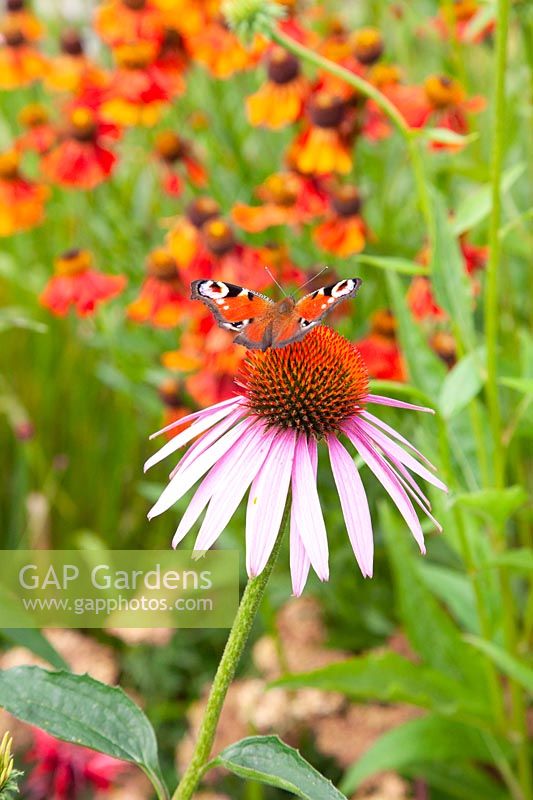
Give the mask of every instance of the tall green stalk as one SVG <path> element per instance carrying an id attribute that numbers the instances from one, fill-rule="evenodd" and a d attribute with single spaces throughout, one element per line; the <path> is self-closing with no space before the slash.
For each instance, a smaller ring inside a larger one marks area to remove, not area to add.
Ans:
<path id="1" fill-rule="evenodd" d="M 279 533 L 271 555 L 263 571 L 256 577 L 249 580 L 244 593 L 213 682 L 191 760 L 173 795 L 171 800 L 190 800 L 195 792 L 208 764 L 217 726 L 225 698 L 232 681 L 251 629 L 267 584 L 280 550 L 290 511 L 290 496 L 286 505 Z"/>

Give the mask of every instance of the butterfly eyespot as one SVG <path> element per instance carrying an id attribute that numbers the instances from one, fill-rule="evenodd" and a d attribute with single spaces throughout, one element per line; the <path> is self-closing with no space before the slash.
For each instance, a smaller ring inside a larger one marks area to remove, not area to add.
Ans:
<path id="1" fill-rule="evenodd" d="M 349 293 L 353 290 L 355 284 L 353 280 L 349 279 L 338 282 L 338 283 L 333 286 L 331 290 L 331 294 L 332 298 L 337 298 Z"/>
<path id="2" fill-rule="evenodd" d="M 225 322 L 220 325 L 229 330 L 236 331 L 240 331 L 253 320 L 249 319 L 245 319 L 245 320 L 234 322 Z"/>
<path id="3" fill-rule="evenodd" d="M 216 300 L 218 304 L 223 302 L 222 298 L 226 296 L 229 292 L 229 287 L 223 283 L 210 280 L 200 284 L 198 288 L 199 293 L 204 296 Z"/>
<path id="4" fill-rule="evenodd" d="M 311 325 L 312 324 L 312 320 L 308 320 L 304 318 L 300 318 L 299 321 L 300 327 L 304 329 Z"/>

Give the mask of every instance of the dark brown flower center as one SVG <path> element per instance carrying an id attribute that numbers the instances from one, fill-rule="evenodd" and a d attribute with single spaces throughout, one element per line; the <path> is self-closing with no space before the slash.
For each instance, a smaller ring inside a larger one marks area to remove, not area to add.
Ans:
<path id="1" fill-rule="evenodd" d="M 220 208 L 217 202 L 213 199 L 209 197 L 202 197 L 192 202 L 188 207 L 186 213 L 189 220 L 196 228 L 201 228 L 208 220 L 216 218 L 220 215 Z"/>
<path id="2" fill-rule="evenodd" d="M 347 185 L 336 189 L 331 198 L 331 204 L 334 210 L 339 216 L 348 217 L 358 214 L 361 208 L 361 201 L 359 193 L 356 187 Z"/>
<path id="3" fill-rule="evenodd" d="M 284 429 L 292 429 L 317 439 L 339 431 L 343 422 L 363 407 L 368 391 L 368 371 L 356 346 L 330 328 L 318 327 L 309 332 L 301 341 L 281 348 L 249 351 L 237 378 L 238 383 L 252 413 L 264 419 L 268 426 Z"/>
<path id="4" fill-rule="evenodd" d="M 341 124 L 344 113 L 344 102 L 338 97 L 325 92 L 319 92 L 311 101 L 309 105 L 309 114 L 313 125 L 324 128 L 336 128 Z"/>
<path id="5" fill-rule="evenodd" d="M 298 60 L 293 55 L 289 53 L 281 47 L 275 47 L 268 59 L 268 63 L 267 72 L 269 80 L 277 84 L 283 85 L 292 81 L 299 75 L 300 69 Z"/>

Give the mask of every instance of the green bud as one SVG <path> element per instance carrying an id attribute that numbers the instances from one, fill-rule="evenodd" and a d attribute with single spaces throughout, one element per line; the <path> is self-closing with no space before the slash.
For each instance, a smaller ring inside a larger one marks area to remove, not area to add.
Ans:
<path id="1" fill-rule="evenodd" d="M 11 751 L 12 739 L 8 731 L 6 732 L 0 744 L 0 800 L 9 800 L 18 794 L 18 789 L 17 780 L 23 773 L 13 769 L 14 760 Z"/>
<path id="2" fill-rule="evenodd" d="M 285 9 L 280 5 L 272 0 L 226 0 L 222 5 L 222 11 L 231 30 L 245 43 L 250 44 L 258 33 L 268 37 L 278 20 L 285 16 Z"/>

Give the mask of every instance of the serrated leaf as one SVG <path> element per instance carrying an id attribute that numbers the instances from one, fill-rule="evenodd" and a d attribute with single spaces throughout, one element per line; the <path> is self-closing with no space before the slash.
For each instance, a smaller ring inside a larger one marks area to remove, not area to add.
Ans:
<path id="1" fill-rule="evenodd" d="M 9 641 L 27 649 L 44 660 L 53 667 L 59 670 L 63 669 L 68 670 L 69 666 L 40 630 L 36 629 L 12 628 L 1 628 L 1 634 Z"/>
<path id="2" fill-rule="evenodd" d="M 442 385 L 438 403 L 440 411 L 445 418 L 449 419 L 468 404 L 479 392 L 484 382 L 481 365 L 482 361 L 479 350 L 470 353 L 462 358 L 450 371 L 446 376 Z"/>
<path id="3" fill-rule="evenodd" d="M 488 183 L 475 191 L 471 192 L 466 196 L 465 200 L 456 207 L 454 219 L 451 223 L 452 229 L 455 235 L 458 236 L 468 231 L 490 214 L 492 204 L 491 197 L 491 188 Z M 507 192 L 521 175 L 525 168 L 525 164 L 518 164 L 512 166 L 503 173 L 500 186 L 502 194 Z"/>
<path id="4" fill-rule="evenodd" d="M 371 652 L 362 656 L 333 664 L 311 672 L 285 676 L 272 685 L 293 688 L 311 687 L 322 690 L 343 693 L 352 700 L 371 699 L 384 702 L 405 702 L 446 715 L 474 714 L 484 716 L 487 708 L 457 681 L 424 665 L 412 662 L 393 652 Z"/>
<path id="5" fill-rule="evenodd" d="M 364 779 L 382 770 L 396 770 L 401 772 L 418 764 L 442 763 L 473 760 L 490 761 L 491 757 L 484 736 L 476 729 L 451 720 L 430 715 L 425 717 L 411 720 L 387 733 L 376 741 L 347 772 L 341 786 L 347 794 L 353 793 Z"/>
<path id="6" fill-rule="evenodd" d="M 429 271 L 427 267 L 407 259 L 395 257 L 376 256 L 363 254 L 358 256 L 356 260 L 359 263 L 377 267 L 386 270 L 411 275 L 428 275 Z"/>
<path id="7" fill-rule="evenodd" d="M 211 766 L 222 766 L 242 778 L 253 780 L 287 791 L 304 800 L 346 800 L 345 796 L 303 758 L 297 750 L 287 745 L 276 736 L 251 736 L 233 744 L 224 750 L 211 762 Z"/>
<path id="8" fill-rule="evenodd" d="M 435 220 L 432 254 L 432 286 L 437 302 L 447 313 L 453 324 L 458 330 L 467 349 L 472 349 L 475 341 L 471 289 L 469 281 L 465 271 L 463 259 L 456 236 L 448 219 L 448 212 L 442 197 L 434 191 L 433 196 L 434 219 Z"/>
<path id="9" fill-rule="evenodd" d="M 520 484 L 502 489 L 485 489 L 468 493 L 460 494 L 455 497 L 455 503 L 465 508 L 470 509 L 483 518 L 495 520 L 500 526 L 528 501 L 528 494 Z"/>
<path id="10" fill-rule="evenodd" d="M 533 694 L 533 668 L 523 661 L 510 654 L 501 647 L 493 642 L 477 637 L 468 635 L 464 637 L 467 642 L 482 652 L 508 677 L 520 684 L 531 694 Z"/>
<path id="11" fill-rule="evenodd" d="M 159 797 L 167 797 L 158 762 L 156 738 L 152 726 L 140 708 L 119 688 L 100 683 L 87 675 L 77 675 L 66 672 L 52 672 L 33 666 L 23 666 L 0 672 L 0 705 L 17 718 L 42 729 L 59 739 L 75 744 L 81 745 L 121 760 L 136 764 L 145 772 L 157 789 Z"/>

